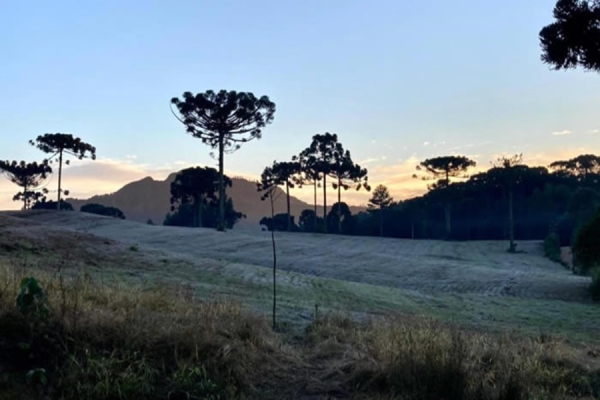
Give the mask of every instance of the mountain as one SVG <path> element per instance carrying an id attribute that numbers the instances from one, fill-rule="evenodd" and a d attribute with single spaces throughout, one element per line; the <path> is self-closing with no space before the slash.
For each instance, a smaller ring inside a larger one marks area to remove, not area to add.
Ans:
<path id="1" fill-rule="evenodd" d="M 162 182 L 149 177 L 129 183 L 114 193 L 94 196 L 88 199 L 78 199 L 70 198 L 66 200 L 73 205 L 75 210 L 79 210 L 82 205 L 90 203 L 96 203 L 108 206 L 116 207 L 123 211 L 127 219 L 144 223 L 150 218 L 155 224 L 162 224 L 165 216 L 170 211 L 170 185 L 177 173 L 172 173 Z M 232 187 L 227 187 L 227 195 L 232 198 L 236 210 L 245 214 L 247 218 L 240 220 L 236 226 L 259 228 L 259 222 L 262 217 L 270 215 L 270 205 L 268 201 L 261 201 L 261 195 L 256 188 L 256 183 L 242 178 L 232 178 Z M 296 218 L 296 222 L 303 209 L 314 209 L 312 205 L 291 196 L 290 201 L 291 212 Z M 275 202 L 275 213 L 286 213 L 285 196 L 282 192 Z M 350 206 L 350 210 L 354 214 L 366 209 L 363 207 Z M 318 215 L 322 214 L 323 208 L 318 205 Z M 331 198 L 330 205 L 334 203 L 335 199 Z"/>

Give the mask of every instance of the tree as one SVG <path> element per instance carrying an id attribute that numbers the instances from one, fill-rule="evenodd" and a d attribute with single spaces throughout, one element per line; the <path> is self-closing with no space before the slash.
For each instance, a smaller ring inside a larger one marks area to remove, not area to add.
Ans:
<path id="1" fill-rule="evenodd" d="M 18 193 L 13 197 L 13 201 L 23 201 L 23 210 L 28 209 L 34 201 L 40 201 L 48 191 L 44 188 L 41 192 L 36 191 L 44 184 L 49 176 L 53 171 L 46 161 L 40 163 L 34 162 L 30 163 L 13 161 L 0 161 L 0 170 L 10 181 L 23 189 L 23 191 Z"/>
<path id="2" fill-rule="evenodd" d="M 124 213 L 119 209 L 115 207 L 106 206 L 99 204 L 93 203 L 89 203 L 81 206 L 80 211 L 81 212 L 89 213 L 99 215 L 111 217 L 121 219 L 125 219 Z"/>
<path id="3" fill-rule="evenodd" d="M 207 205 L 209 200 L 216 200 L 216 193 L 218 189 L 219 179 L 219 174 L 217 170 L 213 168 L 192 167 L 180 171 L 176 176 L 170 187 L 171 199 L 171 211 L 175 211 L 176 207 L 182 204 L 191 203 L 194 212 L 193 223 L 194 227 L 204 227 L 203 212 Z M 225 175 L 223 179 L 225 185 L 231 187 L 233 182 Z"/>
<path id="4" fill-rule="evenodd" d="M 271 212 L 271 236 L 273 260 L 273 309 L 272 313 L 273 325 L 274 330 L 276 327 L 276 278 L 277 260 L 275 236 L 275 219 L 274 202 L 282 192 L 277 190 L 279 182 L 278 177 L 273 170 L 273 167 L 266 167 L 261 176 L 261 180 L 257 185 L 257 190 L 264 193 L 261 196 L 261 200 L 269 199 Z"/>
<path id="5" fill-rule="evenodd" d="M 338 143 L 337 148 L 339 149 L 335 153 L 335 165 L 331 168 L 330 177 L 335 180 L 331 186 L 338 191 L 338 203 L 341 203 L 341 188 L 347 190 L 351 187 L 355 187 L 357 191 L 363 188 L 368 191 L 371 191 L 368 182 L 367 170 L 354 163 L 348 150 L 344 152 L 341 143 Z M 339 233 L 342 231 L 341 222 L 341 215 L 338 214 L 338 220 L 339 224 L 337 228 Z M 341 212 L 341 208 L 338 208 L 338 213 Z"/>
<path id="6" fill-rule="evenodd" d="M 446 234 L 449 239 L 451 235 L 451 194 L 448 190 L 450 186 L 451 178 L 468 178 L 467 172 L 469 168 L 476 166 L 476 162 L 464 156 L 444 156 L 427 159 L 422 162 L 416 167 L 417 171 L 424 171 L 426 175 L 419 177 L 423 180 L 435 180 L 436 182 L 428 187 L 433 190 L 440 189 L 448 195 L 444 206 L 446 222 Z M 415 173 L 414 178 L 419 178 L 416 174 Z"/>
<path id="7" fill-rule="evenodd" d="M 295 156 L 291 159 L 298 162 L 300 166 L 300 173 L 297 182 L 300 188 L 301 187 L 306 184 L 312 184 L 314 189 L 314 216 L 315 216 L 313 228 L 314 232 L 317 232 L 318 227 L 317 223 L 318 219 L 317 214 L 317 189 L 320 185 L 321 175 L 316 159 L 310 157 L 308 152 L 305 150 L 299 156 Z"/>
<path id="8" fill-rule="evenodd" d="M 257 98 L 251 93 L 221 90 L 217 93 L 211 90 L 194 95 L 190 92 L 183 93 L 182 99 L 172 97 L 171 102 L 177 108 L 179 115 L 172 111 L 176 118 L 186 126 L 186 131 L 194 137 L 201 139 L 203 143 L 218 150 L 219 176 L 219 221 L 217 229 L 221 231 L 225 231 L 225 198 L 224 165 L 224 154 L 234 152 L 240 148 L 242 144 L 254 139 L 261 139 L 262 129 L 273 121 L 275 110 L 275 103 L 271 102 L 267 96 Z"/>
<path id="9" fill-rule="evenodd" d="M 334 203 L 331 208 L 326 221 L 330 228 L 330 230 L 339 229 L 338 233 L 343 234 L 352 234 L 354 230 L 353 222 L 353 217 L 350 210 L 348 205 L 343 202 L 339 203 Z"/>
<path id="10" fill-rule="evenodd" d="M 600 267 L 600 208 L 589 222 L 580 229 L 577 235 L 573 248 L 574 260 L 578 267 L 584 272 L 596 267 Z"/>
<path id="11" fill-rule="evenodd" d="M 267 227 L 269 231 L 273 230 L 278 231 L 288 231 L 288 213 L 279 213 L 281 214 L 276 214 L 272 217 L 264 217 L 259 221 L 259 225 Z M 294 223 L 294 217 L 292 217 L 293 230 L 298 229 Z"/>
<path id="12" fill-rule="evenodd" d="M 558 0 L 553 11 L 555 21 L 541 29 L 539 35 L 542 52 L 541 60 L 551 66 L 554 70 L 569 69 L 581 67 L 585 70 L 600 72 L 600 2 L 596 0 L 592 1 L 586 0 Z"/>
<path id="13" fill-rule="evenodd" d="M 67 155 L 75 156 L 80 160 L 89 156 L 92 160 L 96 160 L 96 148 L 90 144 L 83 142 L 80 138 L 75 137 L 71 134 L 57 133 L 49 133 L 39 136 L 34 140 L 30 140 L 29 143 L 39 149 L 43 152 L 50 155 L 46 160 L 51 163 L 53 158 L 58 156 L 59 169 L 58 176 L 58 190 L 57 209 L 60 210 L 61 202 L 61 196 L 62 188 L 61 186 L 63 157 Z M 70 161 L 66 159 L 65 164 L 69 165 Z M 68 196 L 68 190 L 64 193 Z"/>
<path id="14" fill-rule="evenodd" d="M 316 231 L 317 221 L 317 215 L 315 211 L 310 209 L 306 209 L 301 212 L 298 223 L 299 224 L 299 228 L 305 232 L 312 231 Z"/>
<path id="15" fill-rule="evenodd" d="M 185 203 L 179 205 L 176 210 L 171 212 L 166 215 L 162 225 L 166 226 L 196 227 L 197 209 L 193 208 L 192 203 Z M 210 199 L 203 212 L 203 223 L 205 228 L 217 228 L 218 224 L 219 204 L 218 200 Z M 227 229 L 232 229 L 239 220 L 247 216 L 235 210 L 232 199 L 226 196 L 225 207 L 225 225 Z"/>
<path id="16" fill-rule="evenodd" d="M 516 252 L 516 245 L 514 241 L 514 187 L 518 182 L 519 177 L 518 172 L 519 168 L 522 164 L 522 154 L 518 154 L 510 157 L 502 157 L 498 158 L 492 169 L 488 173 L 490 176 L 494 176 L 500 185 L 508 195 L 509 219 L 509 247 L 508 251 L 512 253 Z"/>
<path id="17" fill-rule="evenodd" d="M 567 176 L 575 178 L 578 182 L 592 184 L 596 184 L 599 182 L 600 172 L 600 156 L 589 154 L 583 154 L 569 160 L 557 161 L 551 163 L 549 167 L 557 173 L 563 174 Z"/>
<path id="18" fill-rule="evenodd" d="M 387 187 L 381 184 L 376 186 L 373 192 L 371 199 L 369 200 L 368 209 L 371 210 L 378 210 L 379 214 L 380 226 L 380 236 L 383 237 L 383 211 L 391 205 L 394 199 L 391 197 Z"/>
<path id="19" fill-rule="evenodd" d="M 331 174 L 336 166 L 342 158 L 344 152 L 338 140 L 337 134 L 332 134 L 327 132 L 324 134 L 318 134 L 314 135 L 310 146 L 301 152 L 300 159 L 303 160 L 305 166 L 318 173 L 323 179 L 323 208 L 324 232 L 327 232 L 327 196 L 326 192 L 327 186 L 327 176 Z"/>
<path id="20" fill-rule="evenodd" d="M 275 161 L 269 171 L 274 175 L 270 179 L 278 185 L 285 185 L 287 214 L 287 230 L 291 232 L 293 224 L 293 217 L 291 216 L 290 203 L 290 188 L 294 188 L 299 180 L 298 175 L 300 172 L 300 163 L 296 161 L 286 162 L 277 162 Z"/>

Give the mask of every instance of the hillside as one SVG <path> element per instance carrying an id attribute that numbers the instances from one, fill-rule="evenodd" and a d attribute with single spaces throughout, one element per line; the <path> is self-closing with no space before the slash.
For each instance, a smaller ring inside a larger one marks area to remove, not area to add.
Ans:
<path id="1" fill-rule="evenodd" d="M 88 199 L 76 199 L 70 198 L 66 200 L 77 210 L 84 204 L 93 203 L 116 207 L 123 211 L 128 220 L 145 223 L 149 218 L 156 224 L 162 224 L 165 216 L 170 209 L 170 185 L 177 173 L 171 173 L 163 182 L 149 177 L 127 184 L 114 193 L 94 196 Z M 240 221 L 237 225 L 258 228 L 258 224 L 261 218 L 270 214 L 270 208 L 269 203 L 260 199 L 260 194 L 256 188 L 256 183 L 242 178 L 232 178 L 232 187 L 227 188 L 227 193 L 233 200 L 235 209 L 245 214 L 248 218 Z M 303 209 L 313 209 L 313 206 L 292 196 L 290 202 L 292 215 L 296 216 L 296 222 Z M 276 213 L 285 212 L 285 196 L 281 195 L 277 200 L 275 206 Z M 357 213 L 365 210 L 365 207 L 350 207 L 352 213 Z M 318 206 L 318 213 L 322 214 L 322 207 Z"/>

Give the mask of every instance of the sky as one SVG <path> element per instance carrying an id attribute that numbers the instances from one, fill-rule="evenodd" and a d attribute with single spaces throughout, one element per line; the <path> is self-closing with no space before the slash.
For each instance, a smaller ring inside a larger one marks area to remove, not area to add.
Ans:
<path id="1" fill-rule="evenodd" d="M 286 161 L 309 145 L 313 135 L 326 132 L 336 133 L 355 161 L 368 168 L 371 185 L 386 184 L 396 200 L 423 193 L 425 184 L 411 177 L 419 160 L 440 155 L 459 154 L 475 158 L 481 170 L 502 154 L 522 153 L 528 165 L 543 165 L 583 153 L 598 153 L 600 142 L 598 74 L 576 71 L 553 71 L 540 61 L 539 30 L 551 21 L 555 0 L 431 0 L 423 3 L 392 0 L 308 0 L 304 2 L 275 0 L 182 0 L 175 2 L 154 0 L 52 1 L 33 0 L 25 2 L 0 0 L 0 159 L 41 160 L 44 156 L 27 142 L 43 133 L 72 133 L 97 147 L 96 161 L 75 160 L 64 170 L 63 187 L 79 198 L 116 191 L 128 182 L 150 176 L 158 180 L 189 165 L 216 166 L 209 147 L 185 133 L 185 128 L 171 115 L 169 100 L 183 93 L 222 89 L 253 92 L 257 96 L 268 95 L 277 105 L 274 121 L 263 130 L 263 139 L 250 142 L 224 160 L 228 175 L 255 178 L 273 161 Z M 20 208 L 11 198 L 18 188 L 3 178 L 0 182 L 0 209 Z M 358 205 L 368 202 L 369 193 L 348 191 L 342 200 Z M 311 202 L 311 190 L 295 190 L 292 194 Z M 47 186 L 55 190 L 55 177 Z"/>

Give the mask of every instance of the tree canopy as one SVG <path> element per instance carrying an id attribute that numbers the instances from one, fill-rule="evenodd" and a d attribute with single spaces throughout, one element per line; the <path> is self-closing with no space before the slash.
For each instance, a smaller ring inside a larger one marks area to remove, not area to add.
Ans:
<path id="1" fill-rule="evenodd" d="M 186 131 L 194 137 L 201 139 L 203 143 L 218 149 L 219 175 L 219 223 L 217 229 L 225 230 L 225 207 L 224 154 L 233 152 L 239 149 L 242 144 L 254 139 L 261 139 L 262 129 L 273 121 L 276 106 L 266 95 L 258 98 L 249 92 L 239 92 L 222 90 L 218 92 L 209 90 L 195 95 L 190 92 L 184 92 L 181 99 L 175 97 L 171 99 L 171 104 L 176 107 L 178 114 L 172 110 L 176 118 L 186 127 Z"/>
<path id="2" fill-rule="evenodd" d="M 541 29 L 539 35 L 542 52 L 541 58 L 543 62 L 549 65 L 555 70 L 570 69 L 579 67 L 591 71 L 600 71 L 600 2 L 596 0 L 558 0 L 553 11 L 555 21 Z"/>
<path id="3" fill-rule="evenodd" d="M 80 160 L 87 157 L 96 160 L 96 148 L 90 144 L 82 141 L 81 139 L 70 134 L 60 133 L 47 133 L 39 136 L 34 140 L 30 140 L 29 143 L 43 152 L 50 155 L 46 160 L 49 162 L 53 162 L 54 157 L 57 157 L 57 161 L 59 165 L 58 184 L 58 195 L 56 204 L 58 209 L 60 210 L 62 188 L 61 184 L 62 178 L 62 171 L 63 157 L 66 155 L 76 156 Z M 68 165 L 70 163 L 67 159 L 64 164 Z M 64 191 L 67 196 L 69 191 Z"/>
<path id="4" fill-rule="evenodd" d="M 175 211 L 178 205 L 190 203 L 193 207 L 194 213 L 193 223 L 195 227 L 200 227 L 204 226 L 203 219 L 203 212 L 209 201 L 217 201 L 216 193 L 218 189 L 219 178 L 219 174 L 216 169 L 208 167 L 193 167 L 182 170 L 178 173 L 170 186 L 170 195 L 171 211 Z M 233 182 L 226 176 L 224 176 L 224 185 L 231 187 Z"/>
<path id="5" fill-rule="evenodd" d="M 13 197 L 13 201 L 23 201 L 23 209 L 28 209 L 36 201 L 42 200 L 47 191 L 44 187 L 41 191 L 37 191 L 46 181 L 52 172 L 51 168 L 46 161 L 39 163 L 35 162 L 27 163 L 24 161 L 4 161 L 0 160 L 0 170 L 10 181 L 23 189 Z"/>

